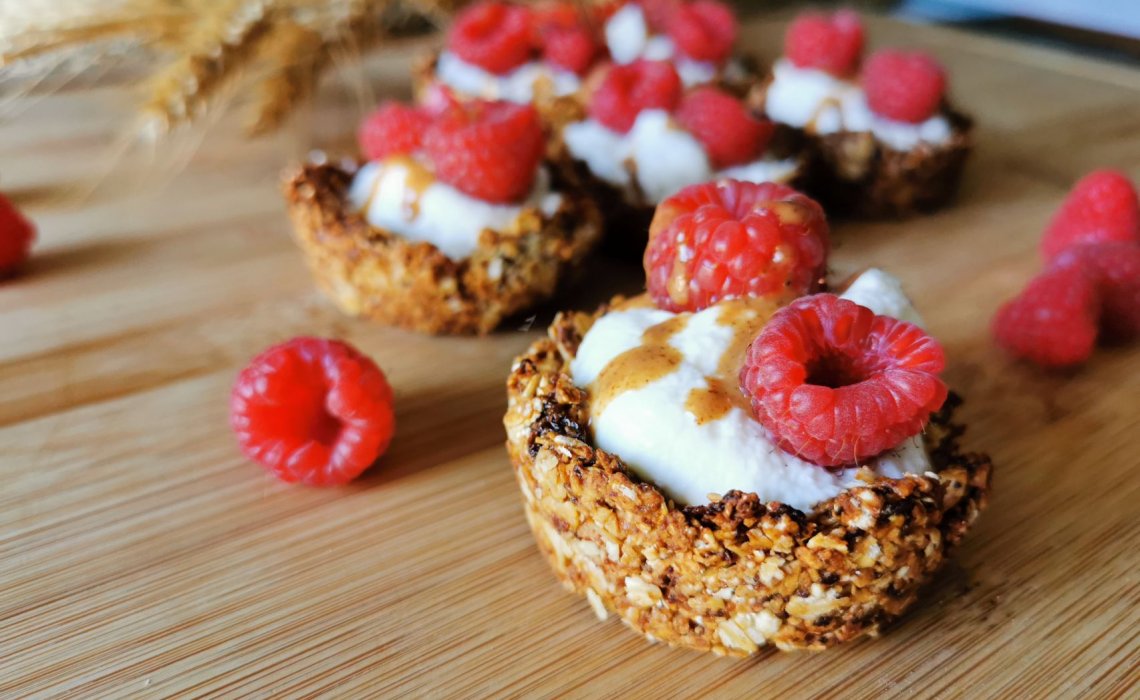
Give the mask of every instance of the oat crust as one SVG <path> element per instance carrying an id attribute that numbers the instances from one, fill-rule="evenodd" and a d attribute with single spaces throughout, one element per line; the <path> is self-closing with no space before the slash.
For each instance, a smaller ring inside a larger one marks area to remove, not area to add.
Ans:
<path id="1" fill-rule="evenodd" d="M 761 503 L 756 495 L 733 491 L 711 504 L 679 509 L 651 484 L 640 481 L 616 456 L 591 446 L 587 394 L 573 385 L 567 366 L 596 314 L 559 314 L 546 338 L 538 341 L 514 363 L 508 380 L 507 445 L 523 495 L 526 515 L 540 548 L 565 587 L 586 597 L 600 618 L 612 613 L 652 641 L 743 657 L 770 643 L 781 649 L 821 649 L 865 635 L 873 636 L 914 602 L 920 588 L 943 563 L 987 503 L 992 465 L 986 455 L 961 452 L 957 443 L 963 429 L 950 421 L 958 400 L 954 396 L 928 426 L 926 437 L 935 472 L 900 479 L 874 478 L 822 504 L 810 515 L 780 503 Z"/>
<path id="2" fill-rule="evenodd" d="M 346 193 L 353 174 L 351 169 L 329 164 L 306 164 L 286 174 L 283 188 L 296 239 L 320 287 L 346 313 L 422 332 L 437 334 L 486 334 L 498 326 L 503 319 L 549 298 L 592 250 L 601 237 L 601 216 L 593 203 L 578 195 L 564 194 L 561 208 L 552 216 L 544 216 L 537 208 L 527 207 L 508 231 L 483 231 L 477 250 L 467 259 L 453 261 L 430 243 L 412 241 L 369 224 L 360 214 L 346 207 Z"/>

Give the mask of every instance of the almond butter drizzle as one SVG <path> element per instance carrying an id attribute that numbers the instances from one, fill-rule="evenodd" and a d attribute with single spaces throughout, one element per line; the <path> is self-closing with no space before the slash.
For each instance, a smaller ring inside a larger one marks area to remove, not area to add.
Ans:
<path id="1" fill-rule="evenodd" d="M 832 96 L 828 96 L 822 100 L 811 117 L 805 125 L 804 130 L 810 133 L 815 132 L 817 128 L 816 123 L 824 111 L 830 107 L 835 107 L 839 113 L 842 121 L 842 104 L 840 99 Z"/>
<path id="2" fill-rule="evenodd" d="M 378 192 L 386 170 L 395 166 L 401 166 L 406 170 L 404 199 L 401 204 L 405 218 L 409 221 L 418 217 L 420 212 L 420 200 L 425 192 L 435 181 L 435 177 L 428 169 L 411 157 L 406 155 L 396 155 L 388 158 L 381 162 L 368 197 L 361 210 L 366 213 L 370 210 L 372 203 Z"/>
<path id="3" fill-rule="evenodd" d="M 645 330 L 642 335 L 642 345 L 629 349 L 611 360 L 601 371 L 591 386 L 592 408 L 593 415 L 600 415 L 614 398 L 627 391 L 640 389 L 673 372 L 679 365 L 682 359 L 681 352 L 668 343 L 670 338 L 685 327 L 691 315 L 683 314 L 668 319 Z"/>
<path id="4" fill-rule="evenodd" d="M 719 360 L 715 374 L 705 378 L 707 386 L 692 389 L 686 399 L 685 409 L 702 425 L 725 416 L 734 406 L 750 412 L 750 403 L 739 387 L 739 374 L 748 347 L 778 307 L 773 301 L 750 298 L 720 302 L 717 323 L 732 328 L 732 339 Z M 611 400 L 622 393 L 642 388 L 676 370 L 683 358 L 680 352 L 668 342 L 688 324 L 691 314 L 685 312 L 647 329 L 642 334 L 642 344 L 615 357 L 600 373 L 591 387 L 594 415 L 600 415 Z"/>

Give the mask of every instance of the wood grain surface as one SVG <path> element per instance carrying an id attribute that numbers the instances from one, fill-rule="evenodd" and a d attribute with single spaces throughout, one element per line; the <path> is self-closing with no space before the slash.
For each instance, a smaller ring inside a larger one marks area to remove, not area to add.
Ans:
<path id="1" fill-rule="evenodd" d="M 0 697 L 621 696 L 684 697 L 1137 697 L 1140 674 L 1140 347 L 1103 349 L 1077 374 L 1051 377 L 1009 362 L 990 343 L 986 327 L 994 308 L 1036 272 L 1038 234 L 1069 185 L 1089 168 L 1113 165 L 1140 179 L 1140 70 L 954 31 L 875 20 L 873 42 L 927 47 L 949 64 L 958 101 L 979 118 L 978 146 L 957 207 L 906 223 L 836 223 L 834 269 L 841 276 L 872 263 L 899 274 L 951 357 L 947 380 L 967 398 L 968 446 L 993 454 L 996 494 L 971 536 L 917 609 L 883 637 L 820 653 L 769 654 L 741 662 L 649 644 L 614 621 L 599 623 L 585 602 L 561 590 L 532 543 L 502 443 L 503 384 L 510 362 L 553 316 L 553 305 L 487 339 L 427 338 L 344 318 L 316 293 L 290 240 L 277 188 L 278 169 L 313 145 L 348 150 L 362 102 L 354 80 L 328 85 L 316 109 L 279 138 L 246 144 L 232 114 L 219 115 L 205 139 L 186 134 L 157 155 L 123 145 L 135 95 L 129 78 L 84 81 L 0 100 L 0 184 L 37 220 L 42 237 L 28 275 L 0 285 Z M 399 434 L 380 465 L 347 489 L 317 490 L 280 484 L 240 457 L 227 426 L 227 392 L 238 368 L 261 348 L 300 333 L 344 337 L 380 361 L 397 392 Z M 608 292 L 640 286 L 637 268 L 601 262 L 592 287 L 575 290 L 560 303 L 587 309 Z M 376 92 L 405 92 L 409 52 L 370 59 L 367 76 Z M 783 23 L 768 21 L 746 27 L 745 44 L 766 57 L 775 53 Z"/>

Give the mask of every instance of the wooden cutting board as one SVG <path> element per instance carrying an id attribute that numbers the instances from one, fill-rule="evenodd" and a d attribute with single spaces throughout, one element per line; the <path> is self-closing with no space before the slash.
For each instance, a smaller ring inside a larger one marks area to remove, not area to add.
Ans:
<path id="1" fill-rule="evenodd" d="M 503 383 L 510 362 L 553 316 L 552 305 L 486 339 L 422 337 L 342 317 L 317 295 L 289 238 L 277 190 L 278 169 L 313 145 L 347 150 L 361 103 L 353 83 L 329 85 L 316 110 L 280 138 L 246 144 L 234 114 L 219 117 L 204 140 L 184 134 L 158 156 L 119 147 L 135 99 L 129 78 L 79 81 L 50 94 L 0 100 L 1 185 L 37 220 L 42 236 L 28 275 L 0 286 L 0 697 L 267 696 L 790 696 L 1136 697 L 1140 668 L 1140 347 L 1106 349 L 1072 376 L 1048 376 L 1007 361 L 991 344 L 986 327 L 993 311 L 1039 268 L 1035 247 L 1040 231 L 1072 181 L 1093 167 L 1116 166 L 1140 180 L 1140 71 L 962 32 L 874 20 L 873 43 L 922 46 L 950 65 L 955 96 L 981 123 L 959 205 L 935 216 L 902 223 L 836 223 L 834 269 L 840 276 L 872 263 L 899 275 L 952 357 L 947 379 L 967 397 L 968 446 L 993 454 L 997 488 L 990 507 L 920 606 L 883 637 L 820 653 L 771 653 L 743 662 L 651 645 L 613 621 L 599 623 L 586 603 L 559 588 L 531 541 L 502 443 Z M 368 476 L 346 489 L 318 490 L 280 484 L 240 457 L 227 426 L 227 393 L 239 366 L 265 346 L 301 333 L 344 337 L 379 360 L 397 391 L 399 430 L 390 452 Z M 639 287 L 636 267 L 601 264 L 600 287 L 573 292 L 560 303 L 585 308 L 612 291 Z M 368 74 L 377 92 L 406 92 L 407 51 L 370 60 Z M 748 25 L 744 43 L 766 57 L 776 53 L 782 22 Z"/>

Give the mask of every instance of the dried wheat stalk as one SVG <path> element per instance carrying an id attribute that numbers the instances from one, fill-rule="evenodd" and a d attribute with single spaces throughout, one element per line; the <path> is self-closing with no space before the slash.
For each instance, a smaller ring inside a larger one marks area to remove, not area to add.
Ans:
<path id="1" fill-rule="evenodd" d="M 35 60 L 82 50 L 86 59 L 103 44 L 129 48 L 161 66 L 143 82 L 148 96 L 143 106 L 145 133 L 158 135 L 201 116 L 232 87 L 248 87 L 255 96 L 249 126 L 251 133 L 264 133 L 278 127 L 298 103 L 311 96 L 322 73 L 333 63 L 333 55 L 344 54 L 354 61 L 361 51 L 396 35 L 409 17 L 444 18 L 464 0 L 106 0 L 97 4 L 86 0 L 0 0 L 0 67 L 23 66 L 28 74 L 49 70 L 60 61 Z M 9 77 L 20 73 L 9 69 Z"/>

